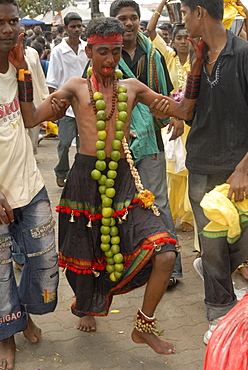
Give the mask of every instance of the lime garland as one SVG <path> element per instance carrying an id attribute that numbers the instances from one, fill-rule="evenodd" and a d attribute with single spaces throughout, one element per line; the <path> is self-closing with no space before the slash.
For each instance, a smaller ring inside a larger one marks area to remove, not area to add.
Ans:
<path id="1" fill-rule="evenodd" d="M 122 71 L 116 70 L 113 90 L 112 108 L 108 118 L 105 111 L 106 105 L 102 92 L 96 91 L 93 95 L 90 78 L 93 72 L 91 66 L 88 70 L 88 87 L 93 108 L 97 119 L 96 126 L 98 130 L 96 146 L 97 151 L 96 154 L 97 159 L 95 163 L 95 168 L 91 173 L 92 178 L 98 181 L 102 202 L 102 215 L 100 233 L 101 231 L 101 242 L 100 249 L 104 252 L 107 264 L 105 269 L 109 274 L 109 278 L 113 281 L 117 281 L 122 275 L 124 269 L 123 260 L 123 256 L 120 252 L 120 238 L 118 234 L 118 229 L 116 225 L 116 221 L 113 216 L 114 210 L 112 207 L 113 201 L 116 191 L 114 187 L 115 183 L 115 179 L 117 176 L 118 162 L 121 157 L 120 150 L 122 145 L 124 123 L 128 116 L 127 111 L 127 103 L 128 97 L 126 93 L 126 86 L 120 85 L 117 90 L 117 79 L 122 77 Z M 118 111 L 117 118 L 115 125 L 116 130 L 114 139 L 111 144 L 113 150 L 110 154 L 111 159 L 108 164 L 107 175 L 101 174 L 107 167 L 105 159 L 107 155 L 104 149 L 106 145 L 105 141 L 107 137 L 106 126 L 106 121 L 112 117 L 116 106 L 116 96 L 118 101 L 117 106 Z"/>

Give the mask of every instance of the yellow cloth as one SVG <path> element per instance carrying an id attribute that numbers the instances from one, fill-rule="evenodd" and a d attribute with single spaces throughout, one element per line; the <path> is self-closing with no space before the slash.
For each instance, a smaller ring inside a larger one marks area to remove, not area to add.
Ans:
<path id="1" fill-rule="evenodd" d="M 58 135 L 58 125 L 55 123 L 51 121 L 46 121 L 46 134 L 51 134 Z"/>
<path id="2" fill-rule="evenodd" d="M 234 199 L 230 200 L 227 197 L 230 186 L 229 184 L 224 184 L 217 186 L 211 191 L 204 196 L 200 204 L 203 209 L 205 216 L 211 221 L 203 229 L 203 235 L 210 238 L 214 238 L 226 236 L 227 237 L 227 241 L 231 244 L 237 241 L 241 234 L 242 228 L 246 227 L 248 223 L 248 199 L 245 199 L 241 202 L 235 202 Z"/>
<path id="3" fill-rule="evenodd" d="M 237 1 L 236 0 L 230 1 L 232 0 L 224 0 L 224 15 L 222 23 L 226 29 L 230 29 L 231 26 L 237 15 L 240 15 L 246 18 L 246 16 L 244 12 L 243 11 L 243 7 L 237 5 Z"/>

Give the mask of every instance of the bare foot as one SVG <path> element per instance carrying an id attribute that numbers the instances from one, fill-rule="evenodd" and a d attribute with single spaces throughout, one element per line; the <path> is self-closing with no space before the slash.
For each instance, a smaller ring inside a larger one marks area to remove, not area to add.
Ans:
<path id="1" fill-rule="evenodd" d="M 238 270 L 238 271 L 242 276 L 244 279 L 248 280 L 248 267 L 244 266 L 245 267 L 240 267 Z"/>
<path id="2" fill-rule="evenodd" d="M 149 345 L 156 353 L 161 354 L 170 354 L 175 352 L 175 348 L 174 345 L 168 342 L 162 341 L 158 336 L 153 333 L 147 333 L 139 332 L 138 330 L 134 329 L 131 336 L 133 341 L 136 343 L 145 343 Z"/>
<path id="3" fill-rule="evenodd" d="M 15 347 L 15 343 L 14 336 L 11 337 L 4 340 L 0 341 L 0 369 L 5 369 L 3 370 L 10 369 L 14 369 L 15 361 L 15 352 L 16 348 Z"/>
<path id="4" fill-rule="evenodd" d="M 24 335 L 30 342 L 35 343 L 42 339 L 41 329 L 36 326 L 30 316 L 29 314 L 28 316 L 28 323 L 26 328 L 23 332 Z"/>
<path id="5" fill-rule="evenodd" d="M 14 267 L 17 271 L 18 270 L 22 271 L 23 270 L 23 266 L 25 265 L 21 264 L 20 264 L 16 262 L 14 262 Z"/>
<path id="6" fill-rule="evenodd" d="M 94 316 L 90 316 L 88 315 L 81 318 L 80 319 L 78 324 L 77 329 L 86 332 L 95 332 L 96 330 L 96 322 Z"/>
<path id="7" fill-rule="evenodd" d="M 187 222 L 182 222 L 182 231 L 185 232 L 192 232 L 194 229 L 194 227 L 190 224 Z"/>

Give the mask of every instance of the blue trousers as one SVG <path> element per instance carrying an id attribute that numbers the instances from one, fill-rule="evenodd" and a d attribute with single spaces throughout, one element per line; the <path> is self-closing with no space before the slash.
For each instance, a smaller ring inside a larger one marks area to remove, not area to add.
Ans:
<path id="1" fill-rule="evenodd" d="M 69 162 L 69 150 L 73 139 L 76 137 L 76 141 L 77 151 L 79 150 L 79 139 L 76 121 L 74 117 L 66 116 L 59 120 L 59 131 L 58 135 L 59 139 L 57 149 L 59 161 L 57 165 L 55 166 L 54 170 L 57 177 L 65 179 L 67 178 L 67 175 L 70 169 Z"/>
<path id="2" fill-rule="evenodd" d="M 27 313 L 38 314 L 43 314 L 51 312 L 55 309 L 57 302 L 57 289 L 59 277 L 58 275 L 57 254 L 55 247 L 55 241 L 54 222 L 52 216 L 49 199 L 45 188 L 43 188 L 33 199 L 27 206 L 14 209 L 14 222 L 8 226 L 4 224 L 0 226 L 0 335 L 0 341 L 10 337 L 16 333 L 25 329 L 27 324 Z M 22 273 L 19 287 L 18 288 L 14 276 L 11 251 L 13 237 L 16 241 L 25 257 L 24 267 Z"/>
<path id="3" fill-rule="evenodd" d="M 139 173 L 144 188 L 150 190 L 156 196 L 155 203 L 159 210 L 161 218 L 165 226 L 165 230 L 169 232 L 173 238 L 177 240 L 176 229 L 172 217 L 168 197 L 167 191 L 166 172 L 166 166 L 165 155 L 162 151 L 157 154 L 156 160 L 150 157 L 143 158 L 135 163 L 135 165 Z M 181 253 L 178 253 L 175 264 L 174 268 L 173 277 L 182 277 Z"/>

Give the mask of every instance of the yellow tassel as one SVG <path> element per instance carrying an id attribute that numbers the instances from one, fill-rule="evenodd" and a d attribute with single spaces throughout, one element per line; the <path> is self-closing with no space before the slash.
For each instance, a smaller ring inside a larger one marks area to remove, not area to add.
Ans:
<path id="1" fill-rule="evenodd" d="M 69 222 L 74 223 L 75 221 L 74 217 L 74 213 L 72 211 L 71 216 Z"/>
<path id="2" fill-rule="evenodd" d="M 122 218 L 123 222 L 124 221 L 127 219 L 128 211 L 127 209 L 123 217 Z"/>
<path id="3" fill-rule="evenodd" d="M 86 226 L 90 228 L 92 228 L 92 222 L 90 218 L 89 221 Z"/>

